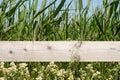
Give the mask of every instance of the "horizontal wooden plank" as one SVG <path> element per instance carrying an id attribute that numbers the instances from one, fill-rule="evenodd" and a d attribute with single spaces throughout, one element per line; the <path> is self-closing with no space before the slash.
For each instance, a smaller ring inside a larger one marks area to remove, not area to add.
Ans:
<path id="1" fill-rule="evenodd" d="M 120 41 L 115 42 L 113 41 L 105 42 L 107 41 L 100 41 L 102 42 L 94 41 L 96 42 L 92 41 L 38 41 L 33 42 L 31 41 L 0 41 L 0 61 L 7 61 L 24 62 L 31 62 L 38 61 L 42 62 L 55 61 L 61 62 L 76 61 L 88 62 L 99 61 L 109 61 L 107 62 L 116 61 L 120 61 Z"/>

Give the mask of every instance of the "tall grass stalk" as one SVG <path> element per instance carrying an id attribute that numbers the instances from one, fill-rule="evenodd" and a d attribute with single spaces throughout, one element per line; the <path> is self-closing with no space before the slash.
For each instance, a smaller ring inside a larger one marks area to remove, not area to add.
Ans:
<path id="1" fill-rule="evenodd" d="M 51 0 L 48 4 L 48 0 L 42 0 L 42 5 L 38 5 L 39 0 L 3 0 L 0 5 L 0 40 L 33 40 L 38 41 L 47 40 L 45 41 L 52 40 L 90 40 L 94 41 L 98 40 L 102 41 L 106 40 L 108 41 L 112 40 L 117 41 L 115 40 L 120 40 L 120 14 L 119 10 L 120 10 L 119 4 L 120 2 L 119 0 L 103 0 L 103 5 L 100 6 L 95 8 L 91 14 L 90 12 L 91 2 L 90 0 L 86 0 L 87 2 L 87 4 L 85 8 L 83 6 L 83 0 L 74 0 L 76 1 L 70 0 L 68 4 L 67 2 L 69 1 L 65 0 L 59 0 L 61 1 L 55 0 Z M 73 2 L 77 5 L 74 7 L 73 6 Z M 70 9 L 73 8 L 76 8 L 74 9 Z M 71 13 L 76 13 L 74 14 Z"/>

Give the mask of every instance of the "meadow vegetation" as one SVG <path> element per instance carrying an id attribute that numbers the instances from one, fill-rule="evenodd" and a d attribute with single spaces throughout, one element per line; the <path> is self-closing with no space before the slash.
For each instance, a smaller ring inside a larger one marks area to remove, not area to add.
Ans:
<path id="1" fill-rule="evenodd" d="M 0 65 L 0 80 L 120 80 L 120 63 L 116 62 L 107 63 L 105 62 L 96 62 L 76 63 L 72 62 L 68 63 L 62 63 L 58 62 L 56 63 L 52 62 L 48 63 L 13 63 L 15 62 L 7 63 L 1 62 Z"/>
<path id="2" fill-rule="evenodd" d="M 118 0 L 100 0 L 104 3 L 100 6 L 96 7 L 90 12 L 91 0 L 87 0 L 87 4 L 84 8 L 83 4 L 83 0 L 69 0 L 69 4 L 66 0 L 42 0 L 42 4 L 40 6 L 38 0 L 2 0 L 0 4 L 0 41 L 54 41 L 68 41 L 72 40 L 83 41 L 119 41 L 120 39 L 120 1 Z M 120 80 L 120 63 L 118 62 L 79 62 L 81 63 L 75 62 L 77 63 L 71 62 L 67 63 L 67 62 L 62 63 L 60 62 L 55 63 L 53 62 L 49 63 L 29 62 L 24 63 L 4 62 L 6 63 L 2 62 L 0 64 L 0 80 Z M 74 2 L 75 3 L 75 7 L 71 8 L 71 4 L 72 6 Z"/>
<path id="3" fill-rule="evenodd" d="M 97 7 L 92 10 L 92 12 L 89 12 L 90 6 L 93 6 L 90 4 L 92 0 L 86 0 L 87 4 L 84 8 L 83 5 L 82 0 L 69 0 L 69 4 L 67 0 L 59 0 L 61 1 L 55 0 L 41 0 L 42 4 L 38 6 L 38 0 L 2 0 L 0 7 L 0 40 L 19 41 L 23 41 L 27 40 L 32 41 L 30 40 L 39 41 L 48 41 L 67 40 L 77 40 L 102 41 L 116 41 L 120 40 L 120 4 L 119 6 L 120 1 L 118 0 L 103 0 L 103 5 Z M 75 9 L 71 8 L 71 4 L 73 7 L 73 1 L 75 4 L 74 8 Z M 74 14 L 71 13 L 74 12 Z"/>

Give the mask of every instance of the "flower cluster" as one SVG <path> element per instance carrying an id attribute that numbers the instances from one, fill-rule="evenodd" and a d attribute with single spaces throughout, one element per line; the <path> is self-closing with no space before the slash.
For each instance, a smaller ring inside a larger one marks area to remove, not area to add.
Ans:
<path id="1" fill-rule="evenodd" d="M 67 67 L 59 67 L 64 65 L 57 65 L 56 63 L 52 62 L 50 62 L 50 63 L 46 65 L 42 65 L 36 66 L 37 64 L 36 65 L 32 64 L 31 65 L 28 63 L 13 63 L 15 62 L 8 63 L 0 62 L 0 80 L 103 80 L 101 79 L 106 80 L 118 80 L 120 77 L 119 78 L 120 70 L 120 63 L 104 63 L 104 65 L 100 63 L 84 63 L 84 65 L 81 65 L 81 63 L 76 63 L 69 65 L 69 67 L 65 68 Z M 77 66 L 76 68 L 76 64 L 78 64 Z M 104 70 L 103 68 L 104 66 Z"/>

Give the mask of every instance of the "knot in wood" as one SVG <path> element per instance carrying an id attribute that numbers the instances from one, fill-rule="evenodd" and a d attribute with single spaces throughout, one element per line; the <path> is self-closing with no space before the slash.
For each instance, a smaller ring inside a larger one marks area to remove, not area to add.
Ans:
<path id="1" fill-rule="evenodd" d="M 12 54 L 13 52 L 14 51 L 10 50 L 9 53 Z"/>
<path id="2" fill-rule="evenodd" d="M 26 47 L 25 49 L 24 47 L 24 51 L 27 51 Z"/>
<path id="3" fill-rule="evenodd" d="M 47 46 L 47 49 L 50 50 L 52 49 L 52 46 Z"/>

